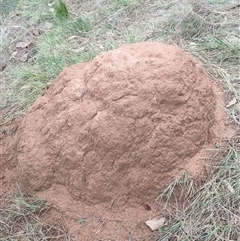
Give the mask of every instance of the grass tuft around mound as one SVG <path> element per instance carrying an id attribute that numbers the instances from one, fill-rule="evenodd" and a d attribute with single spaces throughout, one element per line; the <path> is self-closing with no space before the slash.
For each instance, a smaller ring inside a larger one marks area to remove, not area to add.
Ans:
<path id="1" fill-rule="evenodd" d="M 26 241 L 53 240 L 66 241 L 71 240 L 69 235 L 63 223 L 51 223 L 47 224 L 42 217 L 50 208 L 48 204 L 42 200 L 34 196 L 24 195 L 18 188 L 18 192 L 14 196 L 11 194 L 6 194 L 5 197 L 0 200 L 0 241 L 13 241 L 22 240 Z"/>
<path id="2" fill-rule="evenodd" d="M 229 148 L 228 152 L 223 158 L 220 164 L 213 168 L 206 183 L 195 191 L 192 191 L 192 181 L 184 176 L 180 179 L 175 181 L 163 191 L 159 198 L 162 200 L 166 200 L 166 208 L 170 208 L 169 200 L 172 196 L 175 188 L 181 186 L 181 188 L 186 195 L 187 204 L 184 209 L 175 209 L 175 211 L 169 211 L 168 221 L 166 226 L 159 228 L 159 241 L 170 240 L 179 240 L 183 241 L 188 240 L 211 241 L 216 240 L 238 240 L 240 232 L 240 166 L 240 157 L 234 148 Z"/>

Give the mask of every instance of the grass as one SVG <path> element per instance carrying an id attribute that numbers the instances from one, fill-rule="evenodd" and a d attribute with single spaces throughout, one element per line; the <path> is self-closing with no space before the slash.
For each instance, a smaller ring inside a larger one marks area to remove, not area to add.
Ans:
<path id="1" fill-rule="evenodd" d="M 6 109 L 3 113 L 3 118 L 6 122 L 11 120 L 14 118 L 24 114 L 27 108 L 33 104 L 36 99 L 36 97 L 41 95 L 43 90 L 46 86 L 48 82 L 48 76 L 43 71 L 43 73 L 38 70 L 31 69 L 31 71 L 27 68 L 21 68 L 16 67 L 8 76 L 13 80 L 9 84 L 8 88 L 4 94 L 1 104 L 3 109 Z"/>
<path id="2" fill-rule="evenodd" d="M 26 241 L 39 240 L 52 240 L 67 241 L 71 240 L 64 225 L 59 223 L 48 224 L 44 222 L 42 217 L 51 207 L 45 202 L 38 198 L 33 196 L 25 195 L 18 188 L 18 192 L 15 195 L 7 194 L 4 199 L 1 200 L 0 204 L 0 241 L 18 241 L 22 240 Z"/>
<path id="3" fill-rule="evenodd" d="M 195 189 L 195 186 L 193 180 L 189 177 L 188 173 L 185 172 L 182 176 L 181 178 L 175 180 L 171 183 L 164 189 L 156 200 L 157 201 L 165 201 L 165 208 L 169 205 L 170 205 L 172 200 L 171 200 L 176 192 L 178 193 L 178 198 L 184 196 L 184 198 L 185 198 L 193 193 Z"/>
<path id="4" fill-rule="evenodd" d="M 7 65 L 4 71 L 0 72 L 0 110 L 2 114 L 2 123 L 6 123 L 14 118 L 24 115 L 35 100 L 56 77 L 63 68 L 75 63 L 89 61 L 102 52 L 114 49 L 124 44 L 145 41 L 159 41 L 179 46 L 199 59 L 208 73 L 217 81 L 221 83 L 226 94 L 226 101 L 236 98 L 236 103 L 240 103 L 240 85 L 233 80 L 239 77 L 239 24 L 240 26 L 238 1 L 216 0 L 203 0 L 199 1 L 175 0 L 124 0 L 76 1 L 72 0 L 60 1 L 46 0 L 42 1 L 22 0 L 0 1 L 2 17 L 1 22 L 0 47 L 1 54 L 0 67 Z M 226 155 L 218 158 L 219 165 L 213 167 L 212 172 L 202 187 L 196 187 L 195 183 L 186 174 L 180 179 L 175 181 L 165 189 L 159 197 L 159 200 L 164 200 L 169 211 L 168 224 L 159 230 L 159 240 L 198 240 L 202 241 L 225 240 L 236 240 L 240 235 L 239 224 L 240 168 L 239 159 L 239 134 L 229 141 L 235 140 L 228 149 Z M 0 230 L 5 236 L 1 240 L 51 240 L 56 233 L 64 240 L 68 240 L 63 228 L 56 227 L 44 224 L 41 218 L 41 214 L 49 209 L 46 203 L 32 197 L 24 196 L 20 191 L 16 197 L 9 196 L 3 203 L 7 205 L 1 208 Z M 12 54 L 18 51 L 15 44 L 22 41 L 31 41 L 38 52 L 31 61 L 22 62 Z M 173 196 L 177 189 L 188 202 L 185 208 L 173 209 L 171 205 Z M 234 105 L 226 110 L 235 126 L 239 126 L 240 117 Z M 41 30 L 40 36 L 33 36 L 31 31 L 36 28 Z M 7 235 L 12 238 L 6 239 Z"/>
<path id="5" fill-rule="evenodd" d="M 18 4 L 19 0 L 9 1 L 5 1 L 1 0 L 0 3 L 0 13 L 2 17 L 2 18 L 7 17 L 7 15 L 11 12 L 15 10 Z"/>
<path id="6" fill-rule="evenodd" d="M 66 6 L 65 2 L 61 1 L 63 0 L 58 0 L 56 4 L 54 6 L 54 11 L 56 15 L 57 18 L 62 19 L 68 18 L 69 14 L 68 15 L 68 10 Z"/>
<path id="7" fill-rule="evenodd" d="M 47 85 L 52 82 L 64 67 L 80 62 L 87 62 L 103 51 L 108 51 L 124 44 L 145 41 L 161 41 L 172 44 L 176 44 L 200 59 L 208 72 L 216 79 L 220 80 L 227 90 L 240 101 L 239 91 L 233 85 L 232 80 L 238 71 L 239 61 L 239 22 L 237 11 L 231 8 L 227 1 L 175 1 L 163 1 L 157 0 L 153 1 L 121 0 L 88 2 L 83 0 L 81 4 L 70 0 L 65 3 L 59 0 L 54 2 L 49 0 L 38 2 L 27 0 L 19 0 L 18 11 L 18 17 L 14 16 L 16 10 L 9 13 L 4 22 L 4 29 L 8 29 L 8 33 L 2 37 L 2 52 L 9 69 L 6 73 L 5 81 L 8 82 L 1 99 L 9 99 L 3 102 L 0 107 L 4 114 L 5 121 L 25 113 L 34 100 L 42 93 Z M 16 42 L 30 40 L 36 45 L 37 53 L 32 64 L 20 63 L 16 69 L 16 60 L 9 60 L 12 52 L 16 51 Z M 18 92 L 19 86 L 23 80 L 25 87 L 32 89 L 31 85 L 26 87 L 26 80 L 30 75 L 35 75 L 35 81 L 38 85 L 37 89 L 29 92 L 23 91 Z M 33 38 L 29 32 L 32 26 L 42 29 L 42 34 L 37 38 Z M 52 24 L 49 29 L 44 28 L 44 24 Z M 15 75 L 20 76 L 12 82 L 12 80 Z M 40 73 L 40 78 L 36 77 L 36 73 Z M 17 2 L 12 0 L 8 4 Z M 13 25 L 17 22 L 18 26 Z"/>
<path id="8" fill-rule="evenodd" d="M 169 211 L 168 221 L 168 225 L 158 229 L 160 230 L 159 241 L 170 240 L 186 241 L 191 240 L 207 241 L 228 240 L 238 240 L 240 232 L 240 166 L 240 157 L 238 152 L 233 148 L 229 148 L 226 155 L 222 159 L 221 163 L 213 168 L 208 181 L 194 192 L 193 189 L 192 181 L 184 175 L 181 179 L 175 181 L 163 191 L 159 198 L 166 201 L 166 207 L 170 207 L 169 199 L 173 197 L 174 188 L 181 186 L 182 189 L 185 194 L 185 198 L 188 202 L 184 209 L 172 209 L 175 211 Z"/>

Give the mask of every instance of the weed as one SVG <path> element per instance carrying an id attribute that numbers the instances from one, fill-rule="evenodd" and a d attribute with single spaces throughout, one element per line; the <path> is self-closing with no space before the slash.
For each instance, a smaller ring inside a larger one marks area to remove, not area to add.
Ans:
<path id="1" fill-rule="evenodd" d="M 240 202 L 240 169 L 239 154 L 232 148 L 230 148 L 220 164 L 215 169 L 207 182 L 200 188 L 188 195 L 189 205 L 182 211 L 176 209 L 175 212 L 170 212 L 168 225 L 159 229 L 160 234 L 158 240 L 199 240 L 203 241 L 224 240 L 237 240 L 240 233 L 240 228 L 239 224 L 240 220 L 239 214 Z M 169 206 L 169 201 L 173 194 L 173 190 L 177 184 L 181 184 L 183 183 L 182 179 L 174 182 L 164 190 L 160 197 L 167 197 L 166 202 L 166 206 Z M 186 188 L 190 183 L 187 180 L 186 185 L 181 185 Z M 191 184 L 188 188 L 192 190 Z"/>
<path id="2" fill-rule="evenodd" d="M 3 99 L 0 105 L 0 109 L 4 109 L 8 111 L 3 112 L 3 118 L 7 121 L 17 116 L 24 114 L 26 110 L 26 107 L 30 107 L 36 99 L 36 97 L 41 95 L 43 91 L 47 84 L 47 80 L 49 79 L 47 75 L 34 68 L 30 69 L 25 67 L 20 67 L 13 70 L 10 74 L 11 77 L 14 81 L 8 85 L 8 88 L 4 92 L 0 93 L 0 97 Z"/>
<path id="3" fill-rule="evenodd" d="M 81 217 L 78 221 L 79 224 L 81 225 L 85 224 L 85 220 L 82 218 Z"/>
<path id="4" fill-rule="evenodd" d="M 48 204 L 39 198 L 23 194 L 19 188 L 17 194 L 13 196 L 14 195 L 8 194 L 5 198 L 5 200 L 1 200 L 0 211 L 1 220 L 0 221 L 0 241 L 12 241 L 23 240 L 27 241 L 50 240 L 54 240 L 69 241 L 71 240 L 69 236 L 66 231 L 65 227 L 60 223 L 54 223 L 54 225 L 44 223 L 41 217 L 51 208 Z"/>
<path id="5" fill-rule="evenodd" d="M 181 32 L 181 36 L 183 36 L 183 38 L 190 39 L 194 38 L 199 37 L 202 25 L 203 25 L 200 18 L 194 15 L 189 15 L 183 20 L 180 26 Z"/>
<path id="6" fill-rule="evenodd" d="M 85 32 L 89 32 L 92 28 L 91 23 L 89 18 L 85 18 L 79 17 L 77 18 L 71 22 L 70 21 L 70 26 L 67 27 L 70 29 L 72 29 L 71 33 L 76 34 L 80 34 L 80 35 Z"/>
<path id="7" fill-rule="evenodd" d="M 165 207 L 169 204 L 175 192 L 179 190 L 180 187 L 180 195 L 179 196 L 185 195 L 185 197 L 193 193 L 194 189 L 195 189 L 193 181 L 189 176 L 188 173 L 184 172 L 184 173 L 181 177 L 181 178 L 175 180 L 164 189 L 160 195 L 156 200 L 160 200 L 161 201 L 165 200 Z"/>
<path id="8" fill-rule="evenodd" d="M 11 206 L 12 204 L 11 214 L 14 219 L 20 220 L 25 217 L 34 214 L 39 214 L 43 211 L 47 210 L 49 207 L 47 203 L 40 199 L 36 197 L 26 196 L 25 197 L 19 188 L 18 187 L 18 192 L 16 196 L 12 199 L 12 201 Z"/>
<path id="9" fill-rule="evenodd" d="M 68 18 L 69 15 L 68 10 L 65 3 L 61 0 L 58 0 L 58 1 L 54 6 L 55 13 L 57 18 L 61 19 L 65 19 Z"/>
<path id="10" fill-rule="evenodd" d="M 211 56 L 211 61 L 215 64 L 219 66 L 223 66 L 225 63 L 230 64 L 234 64 L 238 63 L 240 64 L 239 52 L 237 44 L 232 43 L 226 40 L 221 39 L 218 37 L 213 37 L 209 39 L 203 39 L 203 41 L 199 42 L 203 51 L 208 51 Z"/>

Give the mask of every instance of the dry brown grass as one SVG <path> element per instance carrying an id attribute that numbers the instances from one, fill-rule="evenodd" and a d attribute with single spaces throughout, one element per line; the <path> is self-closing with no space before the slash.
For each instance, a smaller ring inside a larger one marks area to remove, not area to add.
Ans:
<path id="1" fill-rule="evenodd" d="M 15 195 L 10 194 L 6 194 L 1 198 L 0 203 L 0 240 L 3 241 L 42 241 L 46 240 L 57 241 L 70 241 L 71 239 L 65 226 L 64 223 L 58 222 L 60 221 L 54 223 L 54 218 L 52 218 L 52 223 L 46 223 L 43 218 L 45 213 L 51 208 L 47 203 L 36 197 L 27 195 L 23 195 L 19 189 Z"/>

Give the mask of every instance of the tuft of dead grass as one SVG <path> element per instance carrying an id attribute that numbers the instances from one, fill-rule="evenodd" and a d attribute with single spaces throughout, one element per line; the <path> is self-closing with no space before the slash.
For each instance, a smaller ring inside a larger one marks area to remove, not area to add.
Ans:
<path id="1" fill-rule="evenodd" d="M 160 196 L 160 200 L 166 200 L 166 208 L 170 210 L 169 212 L 167 225 L 163 227 L 159 228 L 159 241 L 176 240 L 186 241 L 189 240 L 210 241 L 223 240 L 237 240 L 240 236 L 240 154 L 232 147 L 230 147 L 219 165 L 213 167 L 208 179 L 204 185 L 193 192 L 191 180 L 184 176 L 177 181 L 175 181 L 164 190 Z M 184 192 L 187 203 L 184 208 L 179 209 L 170 205 L 169 200 L 172 196 L 175 188 L 179 186 L 179 184 Z"/>
<path id="2" fill-rule="evenodd" d="M 45 223 L 42 217 L 51 207 L 47 203 L 42 200 L 34 196 L 24 195 L 18 188 L 18 192 L 14 195 L 10 194 L 6 194 L 4 198 L 1 199 L 0 206 L 0 241 L 18 241 L 22 240 L 27 241 L 51 240 L 66 241 L 71 241 L 71 237 L 70 237 L 64 224 L 59 222 L 49 224 Z"/>

